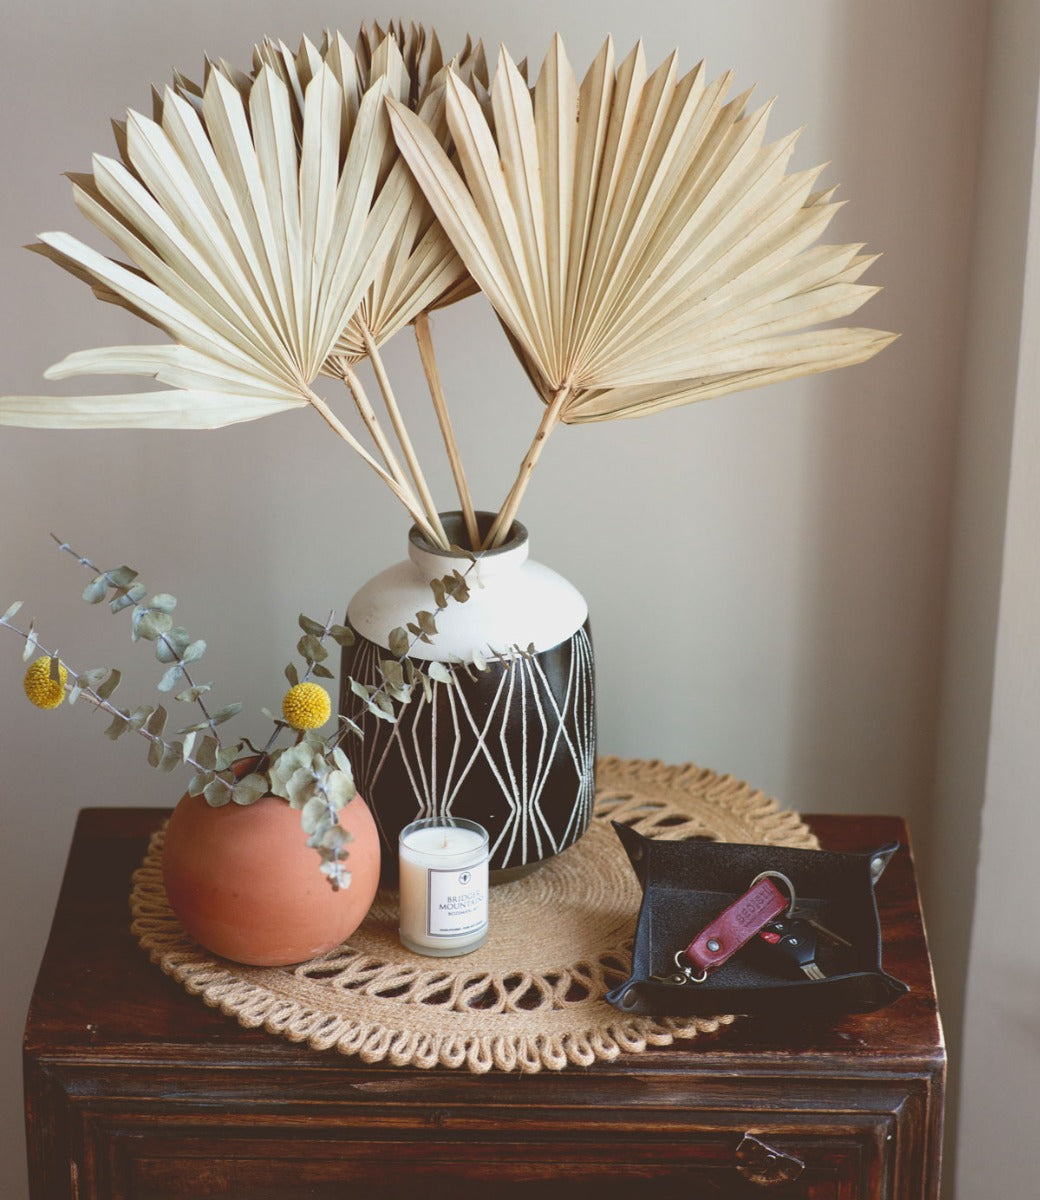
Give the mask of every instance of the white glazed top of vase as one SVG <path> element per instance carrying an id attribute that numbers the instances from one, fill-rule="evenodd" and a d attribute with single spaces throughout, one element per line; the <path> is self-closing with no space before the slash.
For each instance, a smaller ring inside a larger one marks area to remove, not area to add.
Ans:
<path id="1" fill-rule="evenodd" d="M 431 643 L 416 642 L 411 657 L 434 661 L 471 660 L 475 651 L 486 657 L 533 645 L 537 652 L 548 650 L 570 638 L 589 616 L 586 603 L 580 592 L 557 572 L 529 558 L 527 530 L 514 522 L 511 539 L 495 550 L 484 552 L 474 564 L 471 558 L 431 547 L 413 527 L 409 537 L 409 558 L 374 577 L 355 594 L 346 611 L 351 627 L 370 641 L 386 647 L 391 629 L 413 622 L 418 611 L 435 611 L 436 605 L 429 582 L 455 570 L 464 575 L 471 594 L 465 603 L 451 602 L 436 618 L 438 632 Z M 443 518 L 450 537 L 453 513 Z"/>

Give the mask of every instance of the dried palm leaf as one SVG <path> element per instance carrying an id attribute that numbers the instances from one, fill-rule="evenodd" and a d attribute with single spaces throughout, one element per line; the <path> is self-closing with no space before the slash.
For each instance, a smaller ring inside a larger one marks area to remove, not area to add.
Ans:
<path id="1" fill-rule="evenodd" d="M 330 42 L 324 55 L 307 53 L 307 79 L 298 70 L 286 77 L 265 61 L 251 78 L 233 73 L 226 65 L 212 64 L 204 88 L 167 88 L 155 121 L 131 111 L 124 130 L 125 163 L 96 155 L 92 175 L 74 179 L 76 205 L 126 255 L 130 265 L 106 257 L 68 234 L 41 234 L 42 249 L 55 261 L 166 332 L 176 345 L 116 347 L 74 354 L 46 373 L 51 379 L 80 374 L 134 374 L 152 377 L 174 390 L 133 397 L 13 398 L 0 399 L 0 424 L 213 427 L 310 404 L 384 479 L 424 529 L 432 532 L 422 506 L 402 477 L 381 467 L 310 388 L 348 322 L 360 307 L 390 251 L 399 244 L 409 216 L 400 185 L 388 186 L 396 156 L 383 98 L 401 94 L 405 75 L 400 55 L 391 41 L 363 93 L 349 69 L 351 54 L 340 39 Z"/>
<path id="2" fill-rule="evenodd" d="M 396 140 L 444 229 L 505 327 L 521 360 L 548 407 L 491 537 L 498 541 L 508 529 L 545 439 L 556 424 L 636 416 L 709 396 L 863 361 L 889 343 L 895 335 L 862 329 L 810 328 L 852 312 L 877 290 L 854 282 L 869 263 L 856 246 L 813 246 L 838 207 L 829 194 L 811 191 L 818 171 L 786 173 L 795 138 L 763 142 L 768 106 L 748 114 L 743 95 L 725 104 L 728 76 L 708 83 L 701 66 L 679 80 L 674 55 L 648 75 L 640 44 L 615 68 L 612 43 L 606 42 L 580 86 L 556 37 L 532 92 L 504 49 L 491 88 L 491 119 L 470 90 L 451 77 L 446 88 L 448 126 L 461 163 L 458 169 L 423 122 L 401 105 L 390 101 Z"/>

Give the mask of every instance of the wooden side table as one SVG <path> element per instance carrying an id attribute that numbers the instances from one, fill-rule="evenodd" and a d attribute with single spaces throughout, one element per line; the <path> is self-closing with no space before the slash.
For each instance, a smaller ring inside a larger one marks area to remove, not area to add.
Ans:
<path id="1" fill-rule="evenodd" d="M 79 818 L 52 930 L 24 1031 L 27 1139 L 32 1200 L 165 1200 L 176 1197 L 246 1200 L 324 1200 L 358 1194 L 369 1200 L 388 1200 L 412 1193 L 455 1199 L 476 1185 L 495 1197 L 658 1197 L 808 1200 L 925 1200 L 938 1196 L 945 1056 L 910 853 L 901 849 L 878 886 L 886 969 L 912 986 L 910 994 L 883 1011 L 816 1028 L 745 1018 L 713 1036 L 580 1069 L 529 1076 L 392 1068 L 299 1047 L 260 1031 L 247 1030 L 188 995 L 150 963 L 129 933 L 128 882 L 164 812 L 154 809 L 84 809 Z M 818 816 L 807 818 L 827 849 L 869 850 L 894 839 L 906 843 L 906 826 L 896 818 Z"/>

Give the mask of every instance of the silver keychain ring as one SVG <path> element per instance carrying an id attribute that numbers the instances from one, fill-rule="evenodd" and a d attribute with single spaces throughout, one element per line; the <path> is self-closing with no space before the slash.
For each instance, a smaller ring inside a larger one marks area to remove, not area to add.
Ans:
<path id="1" fill-rule="evenodd" d="M 778 880 L 785 886 L 790 898 L 788 907 L 785 916 L 789 918 L 793 916 L 796 906 L 796 892 L 792 881 L 783 873 L 773 870 L 767 870 L 758 874 L 752 881 L 750 887 L 754 887 L 758 882 L 765 878 L 773 878 Z"/>

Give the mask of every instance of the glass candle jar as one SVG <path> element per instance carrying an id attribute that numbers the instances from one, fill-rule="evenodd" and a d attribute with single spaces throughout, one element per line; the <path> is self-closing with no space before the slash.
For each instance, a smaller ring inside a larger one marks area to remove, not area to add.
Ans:
<path id="1" fill-rule="evenodd" d="M 478 823 L 462 818 L 436 817 L 417 820 L 404 827 L 399 836 L 400 898 L 399 936 L 404 947 L 418 954 L 441 957 L 465 955 L 483 945 L 488 935 L 488 834 Z"/>

